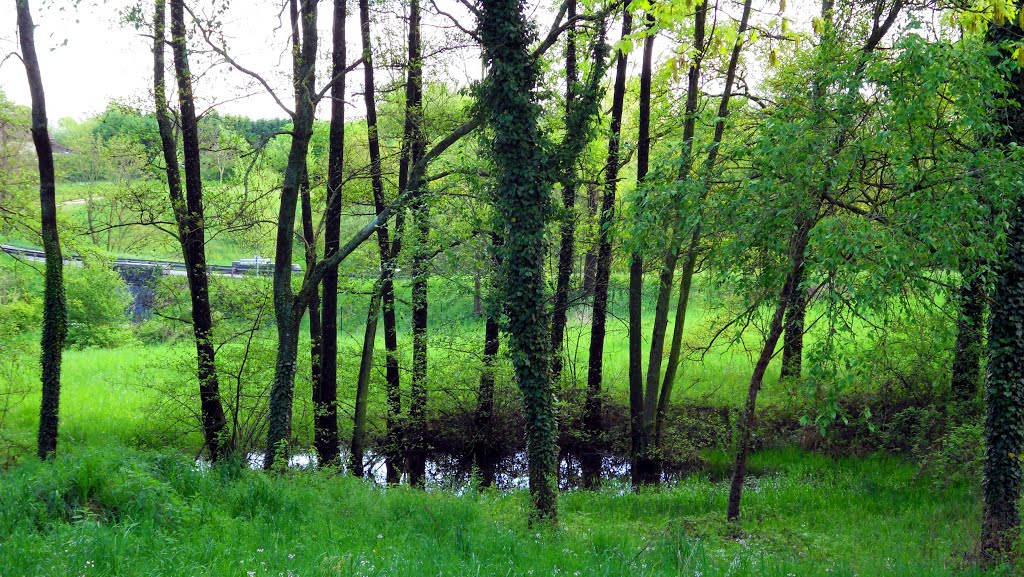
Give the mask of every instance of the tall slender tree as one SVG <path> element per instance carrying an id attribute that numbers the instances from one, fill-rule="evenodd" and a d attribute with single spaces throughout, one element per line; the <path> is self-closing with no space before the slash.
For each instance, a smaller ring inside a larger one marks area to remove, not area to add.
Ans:
<path id="1" fill-rule="evenodd" d="M 32 120 L 31 133 L 37 156 L 40 185 L 41 233 L 46 260 L 43 311 L 43 326 L 41 343 L 42 389 L 37 451 L 40 459 L 54 456 L 57 447 L 62 351 L 67 331 L 67 312 L 64 294 L 63 263 L 57 225 L 55 173 L 52 148 L 47 125 L 45 94 L 34 39 L 34 26 L 28 0 L 15 0 L 22 56 L 28 80 L 32 104 Z"/>
<path id="2" fill-rule="evenodd" d="M 604 94 L 602 83 L 606 70 L 609 50 L 606 41 L 606 14 L 597 14 L 596 30 L 592 38 L 587 76 L 580 83 L 577 70 L 576 3 L 572 0 L 567 3 L 568 31 L 566 59 L 565 133 L 553 152 L 553 164 L 562 194 L 560 242 L 551 326 L 552 377 L 556 386 L 560 379 L 563 357 L 562 348 L 567 322 L 570 287 L 575 256 L 576 198 L 579 181 L 577 165 L 590 141 L 600 110 L 600 103 Z"/>
<path id="3" fill-rule="evenodd" d="M 630 256 L 628 305 L 629 319 L 628 349 L 629 353 L 628 370 L 630 410 L 631 450 L 631 480 L 635 487 L 650 481 L 650 475 L 640 461 L 642 455 L 640 442 L 643 422 L 642 326 L 643 260 L 639 251 L 633 251 Z M 651 141 L 650 134 L 650 111 L 654 45 L 656 39 L 655 20 L 652 14 L 647 14 L 647 34 L 644 39 L 640 79 L 638 140 L 637 149 L 637 185 L 641 188 L 648 173 Z"/>
<path id="4" fill-rule="evenodd" d="M 575 212 L 577 185 L 575 159 L 571 159 L 563 169 L 561 180 L 562 206 L 559 253 L 552 319 L 552 378 L 557 387 L 561 376 L 563 360 L 562 346 L 566 328 L 569 299 L 569 293 L 575 253 L 575 240 L 576 218 Z M 571 113 L 577 90 L 576 84 L 578 80 L 576 26 L 575 22 L 577 7 L 576 0 L 569 0 L 567 8 L 569 27 L 566 32 L 565 67 L 566 84 L 565 95 L 566 138 L 574 138 L 584 139 L 584 135 L 572 134 L 570 124 Z"/>
<path id="5" fill-rule="evenodd" d="M 414 191 L 411 206 L 414 236 L 412 260 L 412 316 L 413 358 L 410 392 L 409 424 L 407 444 L 409 480 L 411 485 L 422 487 L 425 481 L 426 453 L 425 439 L 426 435 L 427 374 L 428 270 L 430 255 L 430 214 L 423 183 L 408 183 L 409 167 L 419 161 L 425 152 L 423 97 L 422 51 L 420 25 L 421 16 L 419 0 L 410 0 L 409 9 L 408 54 L 406 92 L 406 106 L 402 157 L 400 162 L 399 187 Z"/>
<path id="6" fill-rule="evenodd" d="M 320 358 L 320 377 L 313 389 L 314 417 L 314 444 L 321 463 L 336 464 L 340 456 L 337 415 L 338 268 L 333 266 L 324 273 L 323 282 Z M 346 39 L 345 26 L 347 13 L 345 0 L 334 0 L 332 44 L 332 81 L 330 90 L 331 108 L 326 208 L 324 219 L 325 259 L 330 259 L 337 253 L 340 246 L 340 226 L 341 222 L 343 171 L 344 166 Z"/>
<path id="7" fill-rule="evenodd" d="M 171 42 L 178 91 L 179 119 L 181 125 L 185 196 L 182 204 L 180 181 L 176 193 L 170 179 L 178 180 L 178 176 L 170 177 L 171 167 L 177 172 L 178 160 L 172 137 L 169 143 L 162 133 L 171 131 L 169 125 L 161 128 L 165 159 L 168 164 L 169 184 L 171 199 L 179 229 L 179 233 L 190 291 L 193 329 L 197 354 L 197 374 L 199 382 L 201 412 L 206 448 L 214 461 L 222 454 L 221 441 L 226 420 L 220 395 L 212 332 L 212 315 L 209 290 L 209 279 L 205 250 L 205 218 L 198 123 L 195 107 L 187 41 L 184 0 L 170 0 Z M 159 50 L 155 50 L 155 57 L 160 57 L 159 70 L 154 69 L 154 76 L 163 84 L 163 51 L 161 30 Z M 165 101 L 163 105 L 156 104 L 161 113 L 167 109 Z"/>
<path id="8" fill-rule="evenodd" d="M 680 220 L 670 225 L 672 241 L 664 253 L 660 274 L 646 379 L 637 463 L 641 482 L 656 483 L 660 475 L 660 460 L 657 442 L 658 417 L 666 412 L 672 385 L 662 380 L 662 369 L 669 308 L 675 271 L 682 249 L 679 245 L 689 229 Z M 687 117 L 684 123 L 684 140 L 678 180 L 691 180 L 697 183 L 700 204 L 709 193 L 723 138 L 741 53 L 746 42 L 752 3 L 748 0 L 744 5 L 726 69 L 724 89 L 719 102 L 711 142 L 698 174 L 693 174 L 694 161 L 696 101 L 690 100 L 698 89 L 700 66 L 704 54 L 691 65 L 688 81 Z M 688 301 L 696 254 L 700 240 L 700 218 L 690 235 L 681 287 L 685 287 L 685 296 Z M 706 48 L 705 31 L 708 7 L 706 1 L 695 10 L 695 46 Z M 676 346 L 676 334 L 681 339 L 683 327 L 679 322 L 685 319 L 686 300 L 677 303 L 677 324 L 672 344 Z M 670 345 L 669 367 L 678 362 L 678 356 L 672 358 Z M 675 378 L 673 367 L 671 377 Z"/>
<path id="9" fill-rule="evenodd" d="M 387 482 L 392 484 L 399 483 L 402 472 L 403 442 L 400 422 L 401 416 L 401 398 L 400 377 L 397 352 L 397 327 L 393 278 L 396 264 L 400 232 L 396 225 L 396 238 L 393 244 L 387 223 L 383 222 L 376 230 L 381 266 L 381 292 L 386 355 L 385 368 L 387 405 L 385 452 L 387 468 Z M 378 214 L 384 212 L 387 207 L 384 189 L 383 172 L 379 140 L 376 101 L 372 34 L 368 0 L 359 0 L 359 11 L 364 73 L 364 100 L 368 133 L 371 184 L 375 209 Z"/>
<path id="10" fill-rule="evenodd" d="M 583 419 L 583 432 L 586 437 L 581 461 L 585 486 L 592 488 L 600 486 L 601 458 L 597 445 L 603 429 L 602 420 L 602 409 L 603 353 L 606 330 L 608 291 L 611 270 L 612 238 L 612 224 L 614 220 L 620 158 L 620 136 L 627 72 L 628 54 L 619 50 L 616 59 L 616 72 L 612 98 L 612 107 L 609 139 L 599 223 L 599 243 L 597 259 L 589 353 L 587 390 Z M 632 15 L 628 6 L 623 9 L 621 38 L 627 38 L 632 32 Z"/>
<path id="11" fill-rule="evenodd" d="M 284 179 L 281 187 L 275 255 L 274 282 L 274 304 L 278 338 L 274 380 L 270 393 L 266 455 L 263 465 L 269 469 L 279 462 L 279 457 L 285 457 L 291 433 L 295 370 L 298 350 L 298 338 L 303 312 L 307 309 L 311 291 L 319 283 L 311 275 L 314 269 L 307 269 L 302 288 L 297 296 L 292 289 L 292 252 L 294 244 L 296 210 L 306 166 L 306 159 L 311 136 L 317 97 L 314 85 L 317 48 L 317 0 L 289 0 L 293 36 L 301 34 L 301 39 L 292 44 L 300 47 L 292 53 L 294 108 L 292 115 L 292 133 Z"/>
<path id="12" fill-rule="evenodd" d="M 364 476 L 366 428 L 370 374 L 372 369 L 377 327 L 380 314 L 380 281 L 377 282 L 371 294 L 365 327 L 355 398 L 353 430 L 350 448 L 350 469 L 355 476 L 360 477 Z"/>

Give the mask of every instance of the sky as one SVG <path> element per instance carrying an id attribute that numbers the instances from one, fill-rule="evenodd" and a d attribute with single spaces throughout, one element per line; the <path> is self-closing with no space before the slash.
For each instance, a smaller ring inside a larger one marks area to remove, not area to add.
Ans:
<path id="1" fill-rule="evenodd" d="M 152 65 L 151 40 L 143 35 L 150 30 L 137 30 L 119 17 L 132 2 L 128 0 L 83 0 L 76 9 L 72 0 L 32 1 L 37 47 L 51 124 L 66 116 L 81 120 L 104 110 L 112 99 L 145 109 L 151 107 Z M 286 104 L 290 103 L 287 15 L 280 15 L 280 0 L 226 1 L 227 11 L 220 17 L 229 51 L 237 62 L 265 77 Z M 222 64 L 215 65 L 212 54 L 197 53 L 191 58 L 199 110 L 215 105 L 222 114 L 242 114 L 255 118 L 279 118 L 287 115 L 263 89 L 253 85 L 252 80 Z M 15 53 L 19 51 L 14 2 L 0 2 L 0 88 L 11 101 L 28 106 L 30 99 L 23 65 Z M 385 52 L 379 57 L 377 86 L 386 85 L 391 70 L 386 66 L 391 54 L 399 54 L 405 36 L 405 24 L 399 14 L 377 12 L 374 16 L 374 40 Z M 465 83 L 480 76 L 479 53 L 455 50 L 437 63 L 427 78 Z M 331 1 L 320 1 L 319 19 L 321 54 L 320 75 L 325 82 L 329 58 L 332 16 Z M 424 22 L 426 48 L 461 44 L 448 21 Z M 351 1 L 346 29 L 349 62 L 361 53 L 356 5 Z M 349 75 L 348 100 L 351 116 L 361 116 L 361 70 Z M 444 0 L 445 10 L 463 19 L 463 26 L 472 27 L 472 19 L 452 0 Z M 208 13 L 214 3 L 210 0 L 202 0 L 188 4 Z M 199 39 L 194 39 L 193 49 L 206 48 Z M 320 115 L 328 114 L 327 106 L 321 106 Z M 173 84 L 173 76 L 167 75 L 168 85 Z M 169 48 L 166 59 L 170 67 L 171 58 Z"/>
<path id="2" fill-rule="evenodd" d="M 103 111 L 112 100 L 145 110 L 152 109 L 152 55 L 148 29 L 138 31 L 120 17 L 130 5 L 140 1 L 150 11 L 153 0 L 32 0 L 33 17 L 37 26 L 36 39 L 51 124 L 69 116 L 79 121 Z M 287 106 L 290 102 L 290 67 L 286 15 L 281 13 L 282 0 L 190 0 L 187 4 L 201 14 L 209 15 L 216 5 L 225 8 L 219 16 L 229 53 L 242 65 L 261 74 L 272 85 Z M 458 19 L 461 28 L 476 28 L 472 15 L 456 0 L 422 0 L 425 12 L 423 27 L 427 68 L 426 81 L 464 87 L 482 74 L 479 49 L 468 45 L 467 37 L 440 12 Z M 223 114 L 241 114 L 254 118 L 280 118 L 288 116 L 262 88 L 212 54 L 197 34 L 193 34 L 191 61 L 199 112 L 214 106 Z M 403 2 L 374 2 L 373 26 L 378 90 L 401 82 L 402 62 L 406 31 L 404 15 L 392 11 L 402 10 Z M 0 1 L 0 88 L 15 103 L 29 105 L 30 101 L 24 69 L 16 54 L 18 41 L 14 2 Z M 330 53 L 332 1 L 319 1 L 320 58 L 318 66 L 321 86 L 326 83 Z M 786 14 L 794 28 L 809 29 L 811 17 L 820 9 L 816 0 L 791 0 Z M 347 77 L 348 118 L 363 117 L 361 67 Z M 356 1 L 350 0 L 346 30 L 349 62 L 361 54 Z M 550 25 L 552 0 L 533 0 L 529 10 L 543 35 Z M 767 10 L 756 19 L 772 19 L 779 4 L 756 2 Z M 656 49 L 662 57 L 670 57 L 671 43 L 662 38 Z M 317 113 L 326 119 L 329 107 L 322 105 Z M 748 70 L 753 81 L 765 71 Z M 727 11 L 732 12 L 737 6 L 727 3 Z M 173 86 L 173 76 L 167 75 L 168 86 Z M 632 57 L 631 64 L 637 66 L 639 57 Z M 617 23 L 610 34 L 617 36 Z M 170 49 L 166 58 L 170 67 Z"/>

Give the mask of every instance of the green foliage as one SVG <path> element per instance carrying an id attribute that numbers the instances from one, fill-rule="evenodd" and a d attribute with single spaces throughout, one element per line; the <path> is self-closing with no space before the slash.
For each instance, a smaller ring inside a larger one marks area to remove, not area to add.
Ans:
<path id="1" fill-rule="evenodd" d="M 132 337 L 127 313 L 133 299 L 119 273 L 111 268 L 110 262 L 98 254 L 85 259 L 82 267 L 69 266 L 65 268 L 65 291 L 68 309 L 68 331 L 67 344 L 78 348 L 93 347 L 113 347 L 129 343 Z"/>

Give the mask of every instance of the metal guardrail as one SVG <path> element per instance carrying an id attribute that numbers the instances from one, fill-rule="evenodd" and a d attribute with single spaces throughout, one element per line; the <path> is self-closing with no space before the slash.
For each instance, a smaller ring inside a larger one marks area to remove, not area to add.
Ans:
<path id="1" fill-rule="evenodd" d="M 121 258 L 113 261 L 114 268 L 160 268 L 164 274 L 185 273 L 186 267 L 184 263 L 171 261 Z M 259 267 L 244 264 L 226 265 L 207 265 L 208 272 L 222 276 L 236 277 L 246 274 L 254 273 L 260 270 L 273 271 L 273 263 L 268 265 L 264 264 Z M 0 250 L 8 254 L 36 261 L 45 261 L 45 254 L 42 250 L 25 248 L 0 244 Z M 81 262 L 82 258 L 78 255 L 64 256 L 65 262 Z M 292 274 L 302 273 L 302 269 L 298 264 L 292 264 Z"/>

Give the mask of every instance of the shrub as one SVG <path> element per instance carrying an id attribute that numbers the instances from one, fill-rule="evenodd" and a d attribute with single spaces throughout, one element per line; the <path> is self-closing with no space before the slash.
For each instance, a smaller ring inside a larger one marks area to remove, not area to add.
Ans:
<path id="1" fill-rule="evenodd" d="M 132 339 L 127 313 L 131 305 L 132 298 L 119 273 L 113 270 L 109 261 L 100 257 L 88 256 L 81 267 L 65 267 L 65 289 L 68 312 L 68 330 L 67 345 L 81 348 L 93 346 L 102 347 L 115 347 Z"/>

